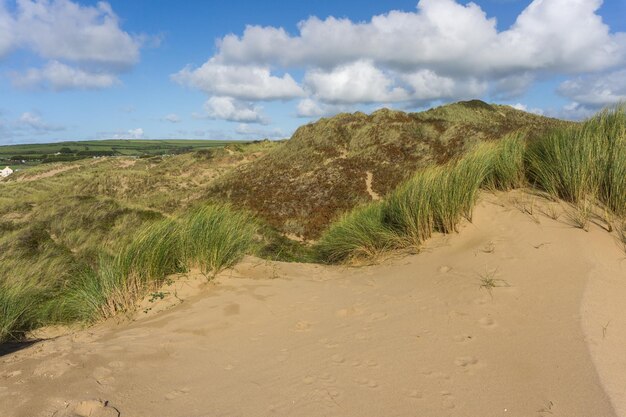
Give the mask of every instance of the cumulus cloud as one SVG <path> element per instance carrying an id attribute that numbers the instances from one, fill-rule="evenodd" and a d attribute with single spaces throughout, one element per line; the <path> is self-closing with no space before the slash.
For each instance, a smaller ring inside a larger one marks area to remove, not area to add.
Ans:
<path id="1" fill-rule="evenodd" d="M 14 77 L 15 85 L 32 88 L 36 84 L 56 90 L 106 88 L 118 83 L 118 74 L 129 69 L 139 61 L 140 50 L 143 40 L 143 36 L 133 36 L 121 28 L 119 19 L 107 2 L 99 2 L 94 6 L 84 6 L 69 0 L 17 0 L 14 11 L 10 12 L 0 1 L 0 59 L 12 50 L 22 50 L 29 51 L 44 59 L 49 60 L 42 68 L 32 68 Z"/>
<path id="2" fill-rule="evenodd" d="M 544 110 L 543 110 L 539 108 L 530 108 L 526 105 L 521 103 L 515 103 L 517 104 L 512 104 L 511 107 L 515 108 L 515 109 L 540 115 L 544 115 Z"/>
<path id="3" fill-rule="evenodd" d="M 626 70 L 618 70 L 607 74 L 598 74 L 579 77 L 563 82 L 558 89 L 558 93 L 582 105 L 597 108 L 626 101 Z"/>
<path id="4" fill-rule="evenodd" d="M 262 116 L 260 107 L 247 103 L 239 101 L 231 97 L 214 96 L 207 101 L 204 106 L 206 117 L 213 119 L 219 119 L 236 122 L 257 123 L 267 124 L 266 119 Z"/>
<path id="5" fill-rule="evenodd" d="M 297 116 L 306 118 L 315 117 L 328 116 L 342 112 L 348 112 L 351 108 L 349 104 L 329 104 L 320 102 L 310 98 L 307 98 L 300 101 L 297 106 Z"/>
<path id="6" fill-rule="evenodd" d="M 22 73 L 13 73 L 12 76 L 13 85 L 20 88 L 44 88 L 58 91 L 76 89 L 100 89 L 110 87 L 119 83 L 119 81 L 116 76 L 106 73 L 95 73 L 89 72 L 63 64 L 57 61 L 51 61 L 42 68 L 31 68 Z"/>
<path id="7" fill-rule="evenodd" d="M 621 63 L 626 53 L 625 34 L 611 34 L 608 27 L 595 12 L 601 5 L 601 0 L 534 0 L 520 15 L 512 27 L 498 33 L 495 18 L 488 18 L 483 10 L 474 3 L 463 5 L 451 0 L 420 0 L 415 12 L 392 11 L 386 14 L 373 16 L 370 22 L 356 23 L 349 20 L 330 17 L 324 20 L 312 17 L 298 24 L 299 34 L 291 37 L 283 28 L 248 26 L 242 36 L 226 35 L 219 43 L 220 48 L 216 57 L 219 61 L 243 65 L 267 65 L 333 67 L 363 59 L 369 59 L 378 65 L 404 70 L 426 67 L 443 74 L 508 75 L 530 70 L 559 71 L 590 71 Z"/>
<path id="8" fill-rule="evenodd" d="M 271 74 L 269 67 L 227 65 L 219 63 L 216 59 L 211 59 L 197 69 L 188 67 L 173 75 L 172 79 L 178 83 L 198 89 L 212 95 L 226 96 L 242 100 L 282 100 L 303 96 L 303 90 L 288 73 L 281 77 Z"/>
<path id="9" fill-rule="evenodd" d="M 462 4 L 454 0 L 420 0 L 414 11 L 390 11 L 362 22 L 332 16 L 325 19 L 311 17 L 299 23 L 294 34 L 280 27 L 247 26 L 241 35 L 229 34 L 218 40 L 216 53 L 199 68 L 185 68 L 171 77 L 177 82 L 203 91 L 209 95 L 249 102 L 300 98 L 297 109 L 299 116 L 315 116 L 366 103 L 401 103 L 405 106 L 424 105 L 434 101 L 488 96 L 509 100 L 522 96 L 536 80 L 564 74 L 573 77 L 610 71 L 626 64 L 626 33 L 612 32 L 597 13 L 602 0 L 533 0 L 508 29 L 498 30 L 495 18 L 491 18 L 475 3 Z M 300 84 L 289 74 L 304 73 Z M 566 84 L 561 90 L 574 90 Z"/>
<path id="10" fill-rule="evenodd" d="M 408 93 L 403 88 L 394 86 L 394 80 L 389 76 L 369 62 L 363 61 L 358 61 L 351 64 L 340 66 L 330 71 L 316 70 L 309 71 L 305 77 L 305 83 L 317 99 L 329 103 L 368 103 L 390 101 L 400 101 L 408 99 Z"/>

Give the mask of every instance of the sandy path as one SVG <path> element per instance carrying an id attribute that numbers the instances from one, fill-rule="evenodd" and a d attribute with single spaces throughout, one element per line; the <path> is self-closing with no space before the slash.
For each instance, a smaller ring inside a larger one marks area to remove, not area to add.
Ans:
<path id="1" fill-rule="evenodd" d="M 422 254 L 387 261 L 382 265 L 359 268 L 342 268 L 266 262 L 251 258 L 175 308 L 125 325 L 108 325 L 38 344 L 0 358 L 0 415 L 21 417 L 91 415 L 149 417 L 268 416 L 449 416 L 470 417 L 515 416 L 612 417 L 616 415 L 602 386 L 613 395 L 617 410 L 625 395 L 615 385 L 626 372 L 620 343 L 626 324 L 614 316 L 603 339 L 598 327 L 607 312 L 594 309 L 600 297 L 623 300 L 626 266 L 619 263 L 623 255 L 608 234 L 594 229 L 590 234 L 542 217 L 539 225 L 517 210 L 484 202 L 476 210 L 474 224 L 465 226 L 459 235 L 435 238 Z M 489 291 L 479 286 L 484 275 L 492 274 L 498 286 Z M 79 403 L 92 399 L 109 400 L 109 407 L 98 408 L 99 403 Z M 599 276 L 615 283 L 608 295 Z M 618 314 L 616 302 L 605 302 L 607 311 Z M 614 359 L 608 366 L 601 357 Z"/>

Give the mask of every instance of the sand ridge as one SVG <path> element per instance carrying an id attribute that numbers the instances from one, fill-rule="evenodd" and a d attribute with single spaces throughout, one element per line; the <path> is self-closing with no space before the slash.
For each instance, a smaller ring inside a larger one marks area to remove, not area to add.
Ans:
<path id="1" fill-rule="evenodd" d="M 250 257 L 209 284 L 187 283 L 188 292 L 176 291 L 181 300 L 170 301 L 159 314 L 138 312 L 136 321 L 117 325 L 109 323 L 37 344 L 0 358 L 0 415 L 9 417 L 80 416 L 193 417 L 224 416 L 505 416 L 622 417 L 625 397 L 620 385 L 626 368 L 620 353 L 626 325 L 618 315 L 626 276 L 624 256 L 609 234 L 593 228 L 589 234 L 543 216 L 537 220 L 489 195 L 477 206 L 472 224 L 463 226 L 460 234 L 434 237 L 419 255 L 393 257 L 379 265 L 354 268 L 270 262 Z M 495 286 L 484 285 L 490 278 Z"/>

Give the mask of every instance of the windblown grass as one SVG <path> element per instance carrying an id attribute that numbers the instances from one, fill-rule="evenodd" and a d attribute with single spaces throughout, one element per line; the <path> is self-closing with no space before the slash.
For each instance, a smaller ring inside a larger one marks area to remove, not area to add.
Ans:
<path id="1" fill-rule="evenodd" d="M 347 214 L 332 225 L 322 237 L 317 245 L 317 251 L 322 261 L 332 263 L 343 261 L 349 258 L 366 257 L 372 257 L 386 250 L 391 249 L 397 245 L 399 237 L 393 230 L 386 225 L 383 218 L 384 208 L 381 203 L 374 203 L 354 210 Z"/>
<path id="2" fill-rule="evenodd" d="M 540 140 L 531 143 L 526 154 L 527 175 L 531 183 L 553 195 L 575 204 L 585 200 L 598 200 L 619 216 L 626 215 L 626 106 L 620 106 L 601 112 L 584 123 L 582 127 L 556 130 Z"/>
<path id="3" fill-rule="evenodd" d="M 345 215 L 324 234 L 318 246 L 322 258 L 330 263 L 361 256 L 370 256 L 390 247 L 379 237 L 391 230 L 395 235 L 394 243 L 404 246 L 421 244 L 435 232 L 454 233 L 463 218 L 471 221 L 473 210 L 480 188 L 505 191 L 530 185 L 571 203 L 575 209 L 568 215 L 573 224 L 584 229 L 588 228 L 591 202 L 598 202 L 612 213 L 609 217 L 626 215 L 626 106 L 621 106 L 601 112 L 581 125 L 561 127 L 527 143 L 528 132 L 513 133 L 494 143 L 481 143 L 458 160 L 447 164 L 423 169 L 388 195 L 383 203 L 363 207 Z"/>
<path id="4" fill-rule="evenodd" d="M 487 176 L 483 185 L 487 188 L 505 191 L 523 187 L 526 183 L 524 167 L 524 158 L 526 147 L 525 133 L 514 133 L 505 137 L 492 146 L 495 146 L 492 162 L 491 171 Z"/>
<path id="5" fill-rule="evenodd" d="M 232 210 L 228 205 L 208 205 L 195 210 L 183 218 L 181 225 L 181 241 L 182 247 L 181 254 L 185 264 L 199 267 L 204 275 L 208 276 L 214 274 L 238 261 L 242 256 L 251 250 L 254 237 L 258 226 L 249 214 Z"/>
<path id="6" fill-rule="evenodd" d="M 433 166 L 420 171 L 394 191 L 384 202 L 371 204 L 357 209 L 345 215 L 328 229 L 317 245 L 319 256 L 326 262 L 338 262 L 352 258 L 369 257 L 390 249 L 419 245 L 436 231 L 447 233 L 453 232 L 462 218 L 471 219 L 473 207 L 477 198 L 479 188 L 492 171 L 492 160 L 497 149 L 492 144 L 481 144 L 461 159 L 443 166 Z"/>
<path id="7" fill-rule="evenodd" d="M 19 283 L 11 285 L 0 284 L 0 343 L 13 339 L 18 339 L 26 332 L 38 326 L 40 322 L 39 312 L 39 308 L 46 300 L 44 291 L 39 287 L 35 285 L 27 283 Z"/>

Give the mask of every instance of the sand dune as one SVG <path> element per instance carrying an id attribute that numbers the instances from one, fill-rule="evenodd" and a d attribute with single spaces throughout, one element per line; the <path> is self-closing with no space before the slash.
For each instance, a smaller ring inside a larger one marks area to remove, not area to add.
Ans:
<path id="1" fill-rule="evenodd" d="M 72 416 L 192 417 L 225 416 L 454 416 L 473 417 L 514 416 L 612 417 L 626 415 L 626 354 L 626 320 L 621 307 L 626 294 L 626 264 L 623 253 L 609 234 L 593 226 L 588 233 L 543 216 L 530 217 L 507 203 L 507 197 L 486 195 L 476 209 L 473 223 L 463 226 L 459 235 L 435 237 L 420 255 L 396 256 L 377 265 L 355 268 L 276 263 L 250 257 L 209 284 L 193 279 L 176 282 L 177 292 L 156 303 L 147 301 L 133 323 L 107 324 L 42 342 L 0 357 L 0 415 L 9 417 Z"/>

